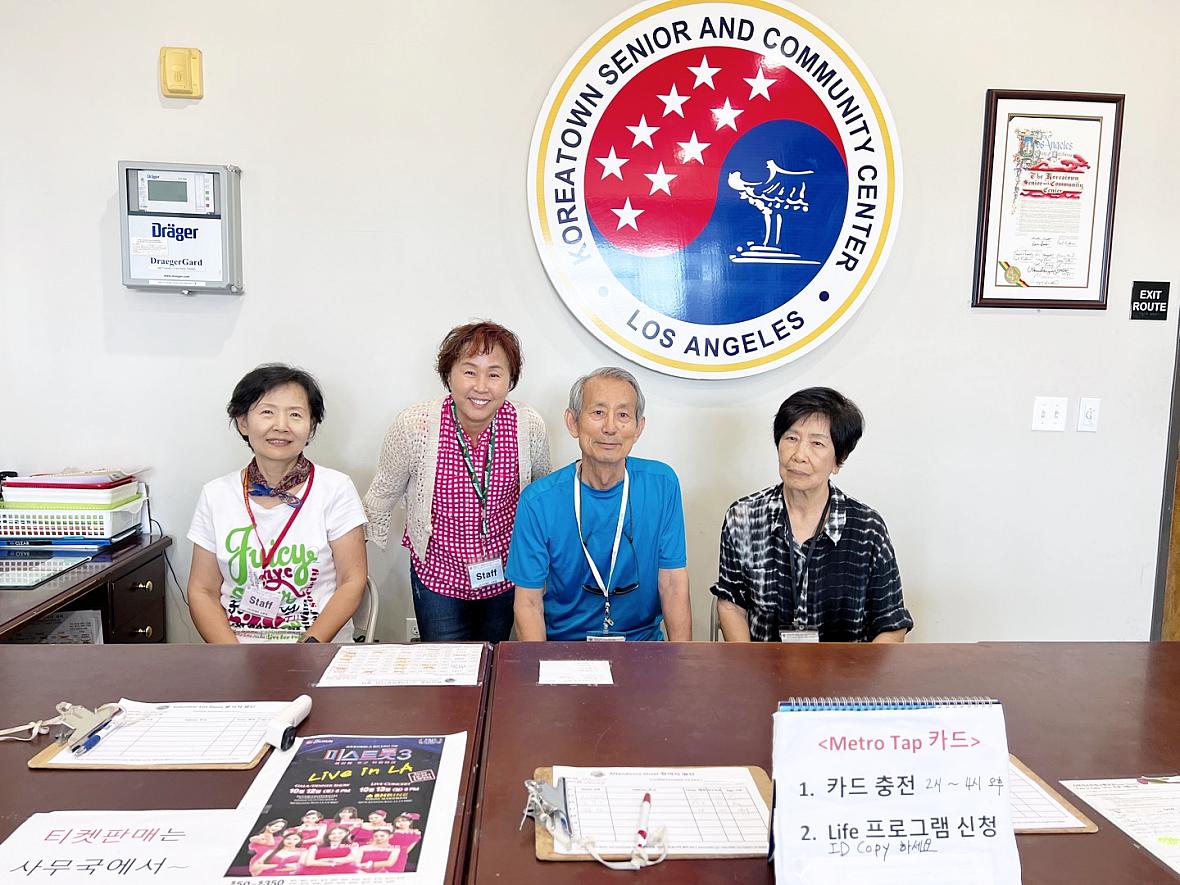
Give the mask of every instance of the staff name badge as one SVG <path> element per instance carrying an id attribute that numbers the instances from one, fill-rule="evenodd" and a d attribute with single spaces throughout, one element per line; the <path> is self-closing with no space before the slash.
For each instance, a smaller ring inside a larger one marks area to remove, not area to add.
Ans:
<path id="1" fill-rule="evenodd" d="M 273 618 L 279 614 L 280 604 L 279 594 L 266 590 L 259 584 L 256 576 L 252 576 L 243 589 L 243 594 L 239 604 L 239 609 L 243 614 L 263 618 Z"/>
<path id="2" fill-rule="evenodd" d="M 779 630 L 779 639 L 781 643 L 816 643 L 820 642 L 818 630 L 800 629 L 796 630 L 788 629 Z"/>
<path id="3" fill-rule="evenodd" d="M 502 560 L 498 557 L 467 565 L 469 576 L 470 584 L 473 589 L 479 589 L 500 583 L 505 582 Z"/>
<path id="4" fill-rule="evenodd" d="M 626 637 L 622 634 L 618 633 L 607 633 L 603 631 L 592 631 L 586 636 L 587 641 L 625 641 Z"/>

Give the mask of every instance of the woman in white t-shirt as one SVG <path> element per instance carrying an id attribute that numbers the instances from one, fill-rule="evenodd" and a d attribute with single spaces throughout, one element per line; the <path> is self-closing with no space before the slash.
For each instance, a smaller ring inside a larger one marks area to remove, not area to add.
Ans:
<path id="1" fill-rule="evenodd" d="M 202 491 L 189 533 L 194 548 L 188 587 L 192 619 L 205 641 L 223 643 L 277 640 L 312 642 L 348 641 L 351 637 L 351 617 L 361 600 L 367 576 L 363 529 L 367 519 L 351 478 L 341 472 L 313 464 L 302 454 L 324 416 L 323 396 L 315 379 L 307 372 L 280 364 L 266 364 L 251 371 L 236 385 L 226 411 L 255 456 L 247 467 L 207 483 Z"/>

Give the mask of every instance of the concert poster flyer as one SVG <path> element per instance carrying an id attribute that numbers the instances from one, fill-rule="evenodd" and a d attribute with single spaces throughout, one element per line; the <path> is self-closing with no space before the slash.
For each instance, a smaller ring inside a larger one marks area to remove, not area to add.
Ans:
<path id="1" fill-rule="evenodd" d="M 467 736 L 465 732 L 451 735 L 386 737 L 326 735 L 302 738 L 289 751 L 272 753 L 238 808 L 246 828 L 233 835 L 238 847 L 223 879 L 240 885 L 311 880 L 328 885 L 358 883 L 431 883 L 444 881 L 459 792 Z"/>

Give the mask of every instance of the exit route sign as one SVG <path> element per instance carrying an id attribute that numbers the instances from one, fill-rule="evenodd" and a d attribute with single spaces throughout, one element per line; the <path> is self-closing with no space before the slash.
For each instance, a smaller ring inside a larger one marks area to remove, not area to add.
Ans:
<path id="1" fill-rule="evenodd" d="M 1143 282 L 1137 281 L 1133 282 L 1130 319 L 1135 320 L 1166 320 L 1170 286 L 1170 282 Z"/>

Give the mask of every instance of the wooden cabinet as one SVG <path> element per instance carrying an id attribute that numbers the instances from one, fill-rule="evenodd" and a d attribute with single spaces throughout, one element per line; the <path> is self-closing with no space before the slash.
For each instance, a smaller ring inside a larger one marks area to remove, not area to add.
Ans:
<path id="1" fill-rule="evenodd" d="M 0 590 L 0 642 L 5 641 L 26 624 L 46 614 L 63 609 L 95 609 L 102 613 L 104 642 L 110 644 L 139 644 L 164 642 L 166 638 L 166 565 L 164 555 L 171 542 L 168 536 L 142 536 L 132 543 L 107 556 L 86 562 L 30 590 Z"/>
<path id="2" fill-rule="evenodd" d="M 163 553 L 125 575 L 109 582 L 109 616 L 104 618 L 104 629 L 109 643 L 128 643 L 161 642 L 165 640 L 165 583 L 166 575 L 164 557 Z"/>

